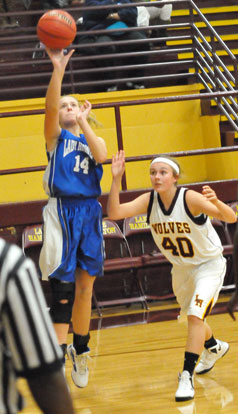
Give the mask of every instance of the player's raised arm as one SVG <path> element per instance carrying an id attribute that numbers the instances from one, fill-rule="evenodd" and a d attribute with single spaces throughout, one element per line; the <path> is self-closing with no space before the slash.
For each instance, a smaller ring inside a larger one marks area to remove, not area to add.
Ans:
<path id="1" fill-rule="evenodd" d="M 119 219 L 131 216 L 146 213 L 149 202 L 150 193 L 146 193 L 138 197 L 132 201 L 127 203 L 120 204 L 119 194 L 120 190 L 121 180 L 125 170 L 125 158 L 124 151 L 120 150 L 117 154 L 112 156 L 112 164 L 111 168 L 112 174 L 113 179 L 112 180 L 111 189 L 109 194 L 107 208 L 107 212 L 108 216 L 112 219 Z"/>
<path id="2" fill-rule="evenodd" d="M 61 130 L 59 123 L 59 108 L 61 93 L 62 82 L 65 71 L 65 69 L 70 58 L 74 52 L 74 50 L 70 50 L 65 56 L 63 50 L 59 51 L 54 51 L 48 48 L 46 48 L 49 57 L 53 65 L 53 71 L 48 87 L 46 95 L 45 104 L 45 116 L 44 133 L 48 151 L 52 151 L 54 149 Z"/>
<path id="3" fill-rule="evenodd" d="M 88 122 L 88 118 L 91 110 L 91 104 L 90 102 L 86 100 L 82 106 L 81 104 L 80 110 L 77 116 L 77 121 L 80 127 L 80 128 L 84 134 L 90 149 L 96 162 L 101 163 L 105 162 L 107 158 L 107 150 L 105 142 L 101 137 L 97 137 L 95 133 Z"/>

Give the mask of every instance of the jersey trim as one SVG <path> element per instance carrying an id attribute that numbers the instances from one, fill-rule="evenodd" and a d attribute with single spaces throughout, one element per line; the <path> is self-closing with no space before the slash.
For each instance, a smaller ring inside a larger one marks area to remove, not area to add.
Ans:
<path id="1" fill-rule="evenodd" d="M 194 223 L 198 225 L 202 225 L 206 223 L 208 216 L 202 213 L 199 216 L 195 217 L 193 216 L 188 207 L 186 200 L 186 194 L 188 190 L 189 189 L 185 189 L 183 197 L 184 199 L 184 207 L 186 212 L 189 217 Z"/>
<path id="2" fill-rule="evenodd" d="M 149 204 L 147 210 L 147 223 L 150 224 L 150 216 L 153 204 L 154 192 L 155 191 L 151 190 Z"/>
<path id="3" fill-rule="evenodd" d="M 173 210 L 179 195 L 181 188 L 177 188 L 174 197 L 168 210 L 166 210 L 162 201 L 160 197 L 159 193 L 157 193 L 157 197 L 159 205 L 161 209 L 161 210 L 165 216 L 170 216 Z"/>

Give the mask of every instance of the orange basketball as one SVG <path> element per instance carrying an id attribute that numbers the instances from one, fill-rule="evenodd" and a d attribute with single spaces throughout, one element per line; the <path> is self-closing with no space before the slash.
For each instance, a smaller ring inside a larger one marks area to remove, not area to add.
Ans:
<path id="1" fill-rule="evenodd" d="M 62 49 L 70 45 L 73 41 L 76 35 L 77 30 L 75 21 L 73 17 L 67 12 L 59 9 L 50 10 L 43 14 L 39 20 L 37 26 L 37 35 L 41 42 L 51 49 Z"/>

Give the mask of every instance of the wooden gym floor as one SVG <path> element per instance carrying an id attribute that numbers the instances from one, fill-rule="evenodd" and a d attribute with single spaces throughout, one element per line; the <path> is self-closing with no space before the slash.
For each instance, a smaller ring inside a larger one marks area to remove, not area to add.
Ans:
<path id="1" fill-rule="evenodd" d="M 152 303 L 149 311 L 142 311 L 139 307 L 104 309 L 101 320 L 93 311 L 91 327 L 91 360 L 89 364 L 90 374 L 88 386 L 84 389 L 80 389 L 74 386 L 71 377 L 71 368 L 70 361 L 66 360 L 66 376 L 77 414 L 143 414 L 236 414 L 238 410 L 238 393 L 237 389 L 238 369 L 238 322 L 234 322 L 225 311 L 225 305 L 230 296 L 226 294 L 221 297 L 208 321 L 214 332 L 215 336 L 230 343 L 230 349 L 227 355 L 217 363 L 210 373 L 200 376 L 195 376 L 195 397 L 192 401 L 176 403 L 174 399 L 174 395 L 177 388 L 177 375 L 182 368 L 185 342 L 186 338 L 186 325 L 177 323 L 178 306 L 175 301 L 164 303 Z M 27 401 L 27 407 L 23 410 L 22 414 L 36 414 L 40 412 L 33 401 L 24 380 L 19 380 L 19 386 Z M 72 334 L 69 334 L 68 343 L 72 342 Z"/>

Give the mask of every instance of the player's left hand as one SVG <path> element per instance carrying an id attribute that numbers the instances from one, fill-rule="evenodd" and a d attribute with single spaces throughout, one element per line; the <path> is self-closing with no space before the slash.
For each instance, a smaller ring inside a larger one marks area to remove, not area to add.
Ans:
<path id="1" fill-rule="evenodd" d="M 77 116 L 77 120 L 80 125 L 80 121 L 87 119 L 90 113 L 92 105 L 91 104 L 89 101 L 85 100 L 85 102 L 80 106 L 80 110 Z"/>
<path id="2" fill-rule="evenodd" d="M 218 200 L 218 199 L 215 192 L 210 186 L 206 185 L 205 184 L 202 188 L 202 193 L 205 198 L 209 201 L 215 204 Z"/>
<path id="3" fill-rule="evenodd" d="M 238 303 L 238 291 L 234 291 L 232 295 L 230 300 L 229 301 L 227 306 L 227 310 L 229 314 L 234 321 L 236 320 L 236 318 L 234 314 L 234 309 Z"/>
<path id="4" fill-rule="evenodd" d="M 124 150 L 121 150 L 117 152 L 115 156 L 113 153 L 112 157 L 112 161 L 111 170 L 113 178 L 120 177 L 124 174 L 125 168 L 125 154 Z"/>

